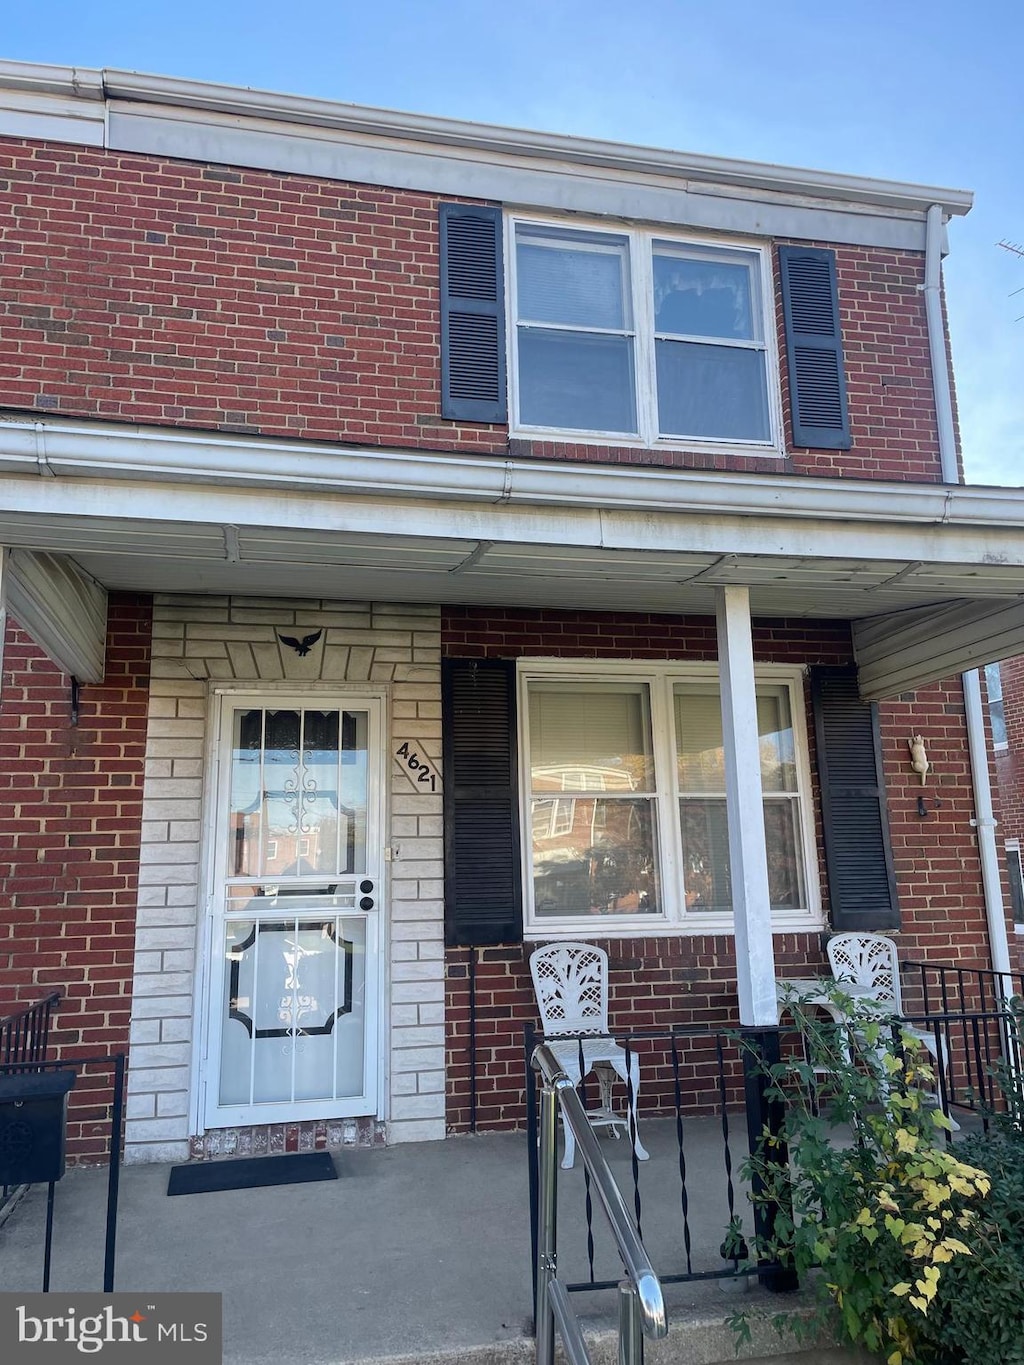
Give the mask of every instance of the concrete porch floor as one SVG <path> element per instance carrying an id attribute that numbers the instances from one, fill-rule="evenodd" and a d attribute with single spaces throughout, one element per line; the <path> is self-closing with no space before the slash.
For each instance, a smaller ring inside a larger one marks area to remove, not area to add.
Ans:
<path id="1" fill-rule="evenodd" d="M 122 1170 L 115 1289 L 140 1291 L 211 1290 L 224 1293 L 224 1360 L 232 1365 L 337 1365 L 397 1358 L 525 1365 L 532 1355 L 526 1138 L 523 1134 L 498 1134 L 373 1150 L 348 1150 L 335 1154 L 338 1181 L 167 1197 L 168 1166 L 129 1166 Z M 52 1289 L 101 1289 L 106 1181 L 105 1169 L 71 1169 L 56 1190 Z M 685 1269 L 674 1120 L 643 1122 L 642 1135 L 652 1159 L 639 1167 L 644 1236 L 655 1265 L 663 1273 Z M 720 1123 L 707 1119 L 686 1121 L 687 1167 L 694 1271 L 722 1266 L 719 1250 L 728 1217 Z M 669 1289 L 670 1319 L 689 1326 L 685 1355 L 648 1350 L 648 1360 L 724 1361 L 734 1359 L 733 1336 L 721 1323 L 738 1308 L 758 1309 L 758 1289 L 712 1282 Z M 46 1187 L 33 1187 L 0 1229 L 0 1290 L 40 1289 Z M 579 1162 L 572 1172 L 560 1172 L 560 1272 L 565 1279 L 586 1278 L 583 1172 Z M 622 1275 L 600 1212 L 595 1212 L 596 1272 L 603 1279 Z M 595 1330 L 611 1323 L 613 1292 L 573 1296 Z M 609 1140 L 603 1145 L 630 1206 L 633 1202 L 628 1143 Z M 732 1142 L 734 1171 L 746 1147 L 742 1117 L 736 1118 Z M 821 1349 L 802 1360 L 850 1359 Z M 760 1358 L 785 1348 L 777 1341 L 752 1353 Z M 615 1359 L 605 1339 L 594 1359 Z M 737 1211 L 748 1211 L 737 1180 Z M 766 1307 L 778 1311 L 780 1299 L 767 1296 Z"/>

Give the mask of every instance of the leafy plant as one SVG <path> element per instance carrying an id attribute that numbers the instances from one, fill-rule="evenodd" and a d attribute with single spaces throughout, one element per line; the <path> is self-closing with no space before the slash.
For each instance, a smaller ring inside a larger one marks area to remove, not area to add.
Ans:
<path id="1" fill-rule="evenodd" d="M 799 1335 L 829 1327 L 843 1340 L 883 1354 L 888 1364 L 941 1359 L 928 1323 L 948 1269 L 973 1255 L 970 1243 L 979 1219 L 979 1207 L 991 1184 L 986 1171 L 965 1162 L 946 1145 L 949 1121 L 928 1103 L 935 1078 L 917 1041 L 837 988 L 833 1001 L 844 1022 L 826 1024 L 799 1001 L 794 1007 L 804 1043 L 804 1054 L 765 1068 L 769 1099 L 784 1101 L 784 1119 L 779 1133 L 764 1132 L 758 1153 L 746 1167 L 758 1201 L 774 1214 L 774 1232 L 758 1239 L 758 1254 L 811 1276 L 818 1294 L 818 1311 L 809 1319 L 783 1314 Z"/>
<path id="2" fill-rule="evenodd" d="M 964 1237 L 972 1252 L 969 1260 L 958 1258 L 946 1267 L 921 1333 L 921 1358 L 955 1362 L 959 1365 L 1024 1365 L 1024 1140 L 999 1131 L 991 1136 L 976 1135 L 958 1142 L 956 1151 L 964 1159 L 984 1165 L 992 1180 L 990 1194 Z"/>
<path id="3" fill-rule="evenodd" d="M 991 1175 L 991 1191 L 965 1237 L 972 1253 L 970 1260 L 957 1259 L 946 1268 L 922 1333 L 923 1353 L 931 1349 L 934 1359 L 966 1365 L 1024 1365 L 1024 1077 L 1018 1065 L 1012 1066 L 1001 1060 L 992 1070 L 1003 1104 L 989 1115 L 988 1131 L 959 1140 L 956 1153 L 963 1160 L 984 1168 Z M 1018 997 L 1007 1002 L 1011 1029 L 1015 1035 L 1017 1059 L 1024 1041 L 1024 1002 Z"/>

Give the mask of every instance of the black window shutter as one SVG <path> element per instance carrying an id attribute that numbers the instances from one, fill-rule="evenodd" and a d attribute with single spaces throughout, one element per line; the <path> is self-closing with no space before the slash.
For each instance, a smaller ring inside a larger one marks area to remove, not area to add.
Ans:
<path id="1" fill-rule="evenodd" d="M 885 794 L 877 704 L 861 700 L 855 668 L 820 668 L 812 669 L 812 699 L 821 790 L 824 838 L 833 929 L 848 931 L 870 931 L 899 928 L 900 921 Z"/>
<path id="2" fill-rule="evenodd" d="M 442 203 L 440 209 L 442 414 L 443 418 L 481 422 L 504 422 L 506 418 L 504 291 L 501 210 L 495 207 Z"/>
<path id="3" fill-rule="evenodd" d="M 513 943 L 522 941 L 522 911 L 516 733 L 515 668 L 514 661 L 447 659 L 442 664 L 444 759 L 445 894 L 446 943 L 450 946 Z"/>
<path id="4" fill-rule="evenodd" d="M 830 449 L 849 449 L 852 445 L 849 422 L 836 275 L 835 252 L 825 249 L 779 246 L 779 258 L 794 445 Z"/>

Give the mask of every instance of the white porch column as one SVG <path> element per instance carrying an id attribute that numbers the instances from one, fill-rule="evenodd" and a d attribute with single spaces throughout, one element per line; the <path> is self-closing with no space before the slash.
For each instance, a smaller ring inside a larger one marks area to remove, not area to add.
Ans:
<path id="1" fill-rule="evenodd" d="M 741 1024 L 748 1026 L 774 1026 L 777 1022 L 777 1001 L 764 825 L 749 596 L 746 586 L 716 587 L 716 613 L 725 763 L 732 896 L 735 925 L 738 989 Z"/>

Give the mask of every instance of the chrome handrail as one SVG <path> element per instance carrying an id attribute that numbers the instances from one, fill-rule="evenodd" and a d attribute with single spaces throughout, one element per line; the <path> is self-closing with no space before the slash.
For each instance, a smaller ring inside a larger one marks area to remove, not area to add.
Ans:
<path id="1" fill-rule="evenodd" d="M 623 1365 L 638 1365 L 642 1357 L 641 1334 L 655 1339 L 665 1337 L 669 1328 L 661 1285 L 584 1110 L 573 1081 L 567 1075 L 548 1046 L 542 1044 L 535 1049 L 532 1060 L 543 1081 L 540 1121 L 539 1235 L 536 1274 L 537 1294 L 536 1365 L 554 1365 L 554 1325 L 559 1325 L 566 1352 L 573 1365 L 587 1365 L 588 1356 L 564 1287 L 556 1279 L 557 1114 L 560 1106 L 565 1124 L 572 1132 L 608 1222 L 627 1277 L 620 1285 L 619 1358 Z"/>

